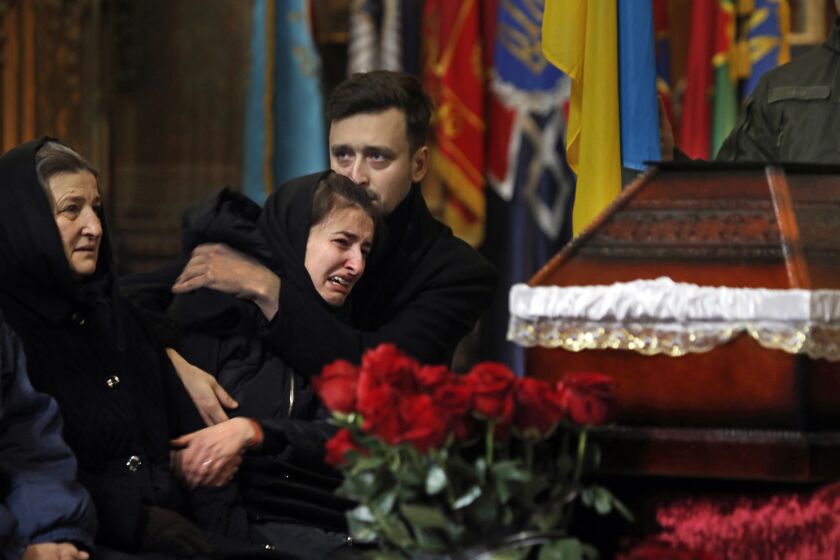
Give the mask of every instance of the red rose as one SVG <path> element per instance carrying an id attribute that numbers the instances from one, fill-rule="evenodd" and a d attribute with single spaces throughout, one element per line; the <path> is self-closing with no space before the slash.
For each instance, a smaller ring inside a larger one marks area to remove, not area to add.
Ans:
<path id="1" fill-rule="evenodd" d="M 446 366 L 439 365 L 437 366 L 422 366 L 415 371 L 415 378 L 419 387 L 427 390 L 432 391 L 448 382 L 453 375 Z"/>
<path id="2" fill-rule="evenodd" d="M 399 438 L 403 431 L 400 416 L 403 405 L 398 393 L 387 385 L 375 385 L 364 391 L 360 381 L 358 405 L 358 410 L 363 416 L 365 420 L 363 427 L 366 431 L 378 437 L 389 444 L 395 444 L 399 442 Z"/>
<path id="3" fill-rule="evenodd" d="M 468 412 L 472 409 L 473 395 L 473 386 L 460 377 L 453 376 L 450 381 L 436 388 L 433 394 L 434 403 L 449 415 L 449 427 L 454 433 L 456 438 L 460 441 L 466 440 L 473 434 L 473 421 Z"/>
<path id="4" fill-rule="evenodd" d="M 499 363 L 486 362 L 475 365 L 467 376 L 468 382 L 473 386 L 474 398 L 473 404 L 475 412 L 486 419 L 502 423 L 510 422 L 513 413 L 514 403 L 514 384 L 517 377 L 505 366 Z"/>
<path id="5" fill-rule="evenodd" d="M 312 379 L 312 384 L 322 403 L 330 410 L 348 413 L 355 411 L 356 403 L 356 393 L 359 374 L 359 368 L 345 360 L 337 360 L 323 368 L 321 374 Z"/>
<path id="6" fill-rule="evenodd" d="M 411 444 L 422 453 L 426 453 L 431 448 L 440 448 L 446 440 L 447 430 L 447 418 L 445 412 L 436 407 L 430 395 L 413 395 L 403 400 L 401 409 L 402 431 L 399 437 L 399 441 Z"/>
<path id="7" fill-rule="evenodd" d="M 578 424 L 595 426 L 606 422 L 612 417 L 614 406 L 614 400 L 613 391 L 614 381 L 611 377 L 598 373 L 577 372 L 566 374 L 557 384 L 557 389 L 563 406 L 569 415 L 572 421 Z"/>
<path id="8" fill-rule="evenodd" d="M 548 434 L 555 425 L 562 419 L 565 409 L 560 395 L 546 382 L 530 378 L 522 378 L 517 380 L 515 393 L 516 407 L 513 422 L 517 429 L 526 437 L 536 439 L 543 437 Z"/>
<path id="9" fill-rule="evenodd" d="M 420 367 L 416 361 L 403 354 L 393 344 L 381 344 L 374 349 L 367 351 L 362 359 L 361 370 L 361 376 L 370 378 L 368 382 L 372 384 L 386 384 L 398 391 L 408 393 L 413 393 L 417 391 L 417 385 L 415 379 L 415 373 Z"/>
<path id="10" fill-rule="evenodd" d="M 326 451 L 325 463 L 339 467 L 345 464 L 345 457 L 348 452 L 354 451 L 367 455 L 366 450 L 357 445 L 353 439 L 352 434 L 347 428 L 340 430 L 330 439 L 325 443 Z"/>

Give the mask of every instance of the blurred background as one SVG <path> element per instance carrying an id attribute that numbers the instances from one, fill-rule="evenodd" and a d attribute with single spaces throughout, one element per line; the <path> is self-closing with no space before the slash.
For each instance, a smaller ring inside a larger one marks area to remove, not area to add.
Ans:
<path id="1" fill-rule="evenodd" d="M 423 187 L 429 206 L 461 236 L 483 252 L 499 269 L 503 283 L 493 309 L 482 321 L 481 334 L 471 337 L 471 355 L 503 360 L 522 372 L 517 351 L 505 342 L 508 286 L 527 279 L 571 237 L 575 179 L 565 162 L 564 135 L 570 82 L 541 55 L 542 0 L 0 0 L 0 127 L 3 151 L 45 133 L 76 147 L 99 171 L 121 273 L 144 270 L 180 255 L 179 214 L 190 202 L 226 184 L 258 199 L 288 178 L 327 167 L 323 101 L 347 74 L 381 67 L 419 75 L 436 102 L 433 168 Z M 652 9 L 659 93 L 679 145 L 693 158 L 711 158 L 736 117 L 738 108 L 762 72 L 824 41 L 836 15 L 833 1 L 813 0 L 637 0 Z M 728 114 L 714 112 L 724 86 L 735 104 Z M 626 170 L 624 181 L 631 181 L 637 171 Z M 717 71 L 728 85 L 714 79 Z"/>

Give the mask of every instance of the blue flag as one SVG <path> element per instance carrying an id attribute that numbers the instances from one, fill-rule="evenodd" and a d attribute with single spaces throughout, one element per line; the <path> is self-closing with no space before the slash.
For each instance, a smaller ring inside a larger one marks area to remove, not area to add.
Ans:
<path id="1" fill-rule="evenodd" d="M 622 166 L 640 171 L 645 168 L 644 161 L 656 161 L 660 159 L 659 126 L 656 78 L 656 63 L 653 14 L 651 0 L 620 0 L 618 13 L 619 81 Z"/>
<path id="2" fill-rule="evenodd" d="M 781 64 L 788 62 L 790 57 L 787 34 L 788 20 L 789 16 L 787 0 L 756 0 L 753 11 L 750 16 L 746 26 L 746 33 L 749 50 L 750 64 L 750 75 L 742 85 L 742 97 L 746 98 L 752 93 L 762 75 L 767 71 Z"/>
<path id="3" fill-rule="evenodd" d="M 320 88 L 320 61 L 309 26 L 309 0 L 254 0 L 251 45 L 251 61 L 245 115 L 244 159 L 242 191 L 261 204 L 274 187 L 292 178 L 325 169 L 328 165 L 326 149 L 326 135 Z"/>

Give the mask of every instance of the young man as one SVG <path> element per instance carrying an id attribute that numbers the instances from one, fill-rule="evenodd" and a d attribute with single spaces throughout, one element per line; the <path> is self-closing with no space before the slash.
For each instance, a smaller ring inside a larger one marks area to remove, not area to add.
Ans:
<path id="1" fill-rule="evenodd" d="M 330 167 L 378 194 L 380 207 L 386 216 L 385 227 L 367 272 L 355 289 L 352 316 L 355 329 L 337 319 L 328 310 L 305 304 L 296 289 L 256 262 L 226 246 L 214 244 L 198 247 L 171 290 L 177 294 L 205 287 L 231 293 L 256 303 L 269 321 L 264 339 L 297 371 L 307 376 L 319 372 L 322 366 L 340 357 L 357 363 L 365 350 L 388 341 L 424 363 L 449 363 L 459 341 L 470 330 L 494 297 L 497 280 L 495 271 L 487 261 L 429 214 L 418 185 L 428 171 L 429 155 L 426 139 L 433 104 L 416 79 L 406 74 L 382 71 L 354 75 L 336 88 L 329 102 L 330 131 L 329 136 Z"/>

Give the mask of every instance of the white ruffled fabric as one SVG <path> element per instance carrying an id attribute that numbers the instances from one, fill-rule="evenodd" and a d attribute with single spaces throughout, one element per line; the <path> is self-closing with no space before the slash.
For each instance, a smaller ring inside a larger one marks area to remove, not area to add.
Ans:
<path id="1" fill-rule="evenodd" d="M 628 349 L 647 354 L 665 353 L 671 355 L 708 351 L 742 333 L 747 333 L 764 346 L 794 353 L 806 353 L 812 357 L 840 360 L 840 290 L 782 290 L 702 286 L 676 282 L 664 276 L 655 280 L 639 280 L 609 285 L 560 287 L 556 286 L 535 287 L 519 284 L 511 289 L 509 303 L 511 317 L 508 338 L 523 346 L 561 347 L 571 350 L 605 348 Z"/>

